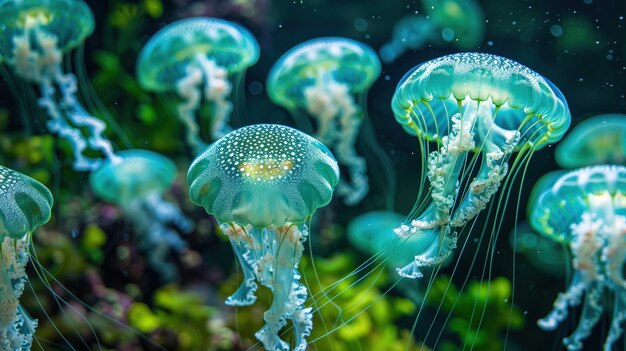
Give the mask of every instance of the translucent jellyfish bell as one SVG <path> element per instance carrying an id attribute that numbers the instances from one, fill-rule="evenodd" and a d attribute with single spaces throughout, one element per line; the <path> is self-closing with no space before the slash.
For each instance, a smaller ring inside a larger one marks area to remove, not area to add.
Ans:
<path id="1" fill-rule="evenodd" d="M 191 231 L 193 225 L 180 211 L 178 207 L 163 200 L 162 196 L 173 184 L 176 173 L 176 168 L 173 162 L 162 155 L 146 150 L 125 150 L 117 153 L 118 160 L 104 162 L 102 166 L 90 174 L 90 185 L 95 194 L 105 200 L 116 204 L 122 208 L 126 217 L 131 220 L 138 235 L 139 247 L 146 252 L 151 267 L 162 273 L 161 277 L 164 281 L 168 281 L 176 277 L 176 267 L 166 259 L 171 248 L 182 254 L 187 249 L 187 245 L 179 236 L 172 226 L 184 233 Z"/>
<path id="2" fill-rule="evenodd" d="M 304 351 L 312 328 L 311 308 L 303 306 L 307 296 L 307 288 L 299 282 L 300 275 L 297 269 L 309 231 L 307 224 L 315 211 L 329 203 L 339 178 L 339 168 L 330 151 L 318 141 L 294 129 L 278 125 L 253 125 L 233 131 L 211 145 L 193 161 L 188 173 L 191 201 L 215 216 L 221 226 L 222 232 L 228 236 L 244 274 L 244 280 L 236 292 L 225 301 L 227 305 L 242 306 L 253 304 L 258 282 L 271 289 L 274 295 L 271 307 L 264 315 L 265 326 L 255 334 L 266 350 L 277 351 L 290 350 L 289 344 L 279 338 L 280 330 L 291 320 L 295 336 L 294 350 Z"/>
<path id="3" fill-rule="evenodd" d="M 79 0 L 5 0 L 0 3 L 0 61 L 11 68 L 14 74 L 20 78 L 38 86 L 39 90 L 37 103 L 48 115 L 47 127 L 53 133 L 69 141 L 73 148 L 74 156 L 74 169 L 79 170 L 93 170 L 103 159 L 84 156 L 85 152 L 90 149 L 101 153 L 105 159 L 114 158 L 112 146 L 102 135 L 106 126 L 103 122 L 89 114 L 76 98 L 77 82 L 74 74 L 63 72 L 63 56 L 84 41 L 94 31 L 94 20 L 93 15 L 85 3 Z"/>
<path id="4" fill-rule="evenodd" d="M 299 124 L 309 125 L 308 120 L 300 114 L 301 109 L 305 111 L 317 122 L 315 137 L 333 150 L 340 164 L 347 168 L 350 180 L 342 179 L 336 192 L 345 199 L 346 204 L 352 205 L 362 201 L 369 189 L 369 181 L 366 173 L 367 167 L 365 159 L 357 154 L 355 147 L 358 134 L 366 112 L 364 98 L 369 88 L 380 74 L 381 66 L 376 54 L 368 45 L 345 38 L 329 37 L 310 40 L 296 46 L 283 55 L 272 67 L 267 80 L 267 90 L 270 98 L 273 102 L 286 108 L 295 116 Z"/>
<path id="5" fill-rule="evenodd" d="M 174 92 L 181 98 L 177 110 L 179 118 L 186 128 L 186 140 L 196 154 L 201 151 L 208 145 L 201 138 L 198 124 L 195 116 L 203 100 L 212 104 L 212 139 L 216 140 L 231 130 L 228 122 L 232 107 L 230 100 L 232 86 L 229 80 L 232 75 L 244 73 L 246 69 L 257 61 L 259 56 L 259 45 L 251 33 L 245 28 L 234 23 L 220 19 L 200 17 L 181 20 L 164 27 L 149 40 L 140 53 L 137 64 L 137 74 L 140 83 L 145 89 L 156 92 Z"/>
<path id="6" fill-rule="evenodd" d="M 559 294 L 550 313 L 538 322 L 540 327 L 547 330 L 553 330 L 568 317 L 568 307 L 579 305 L 585 298 L 578 326 L 572 335 L 563 340 L 568 350 L 582 350 L 582 340 L 587 338 L 605 310 L 610 308 L 612 320 L 610 329 L 604 345 L 604 351 L 612 350 L 612 345 L 623 335 L 623 324 L 626 319 L 626 282 L 623 276 L 626 251 L 626 168 L 622 166 L 605 166 L 601 165 L 571 171 L 554 180 L 551 185 L 531 205 L 530 221 L 533 228 L 545 236 L 569 246 L 573 257 L 574 276 L 566 292 Z M 606 307 L 604 297 L 606 292 L 613 294 L 613 305 Z"/>
<path id="7" fill-rule="evenodd" d="M 49 220 L 53 202 L 52 195 L 46 187 L 38 181 L 0 165 L 0 236 L 2 240 L 1 246 L 0 271 L 0 349 L 7 350 L 30 350 L 32 345 L 33 337 L 37 324 L 37 320 L 33 320 L 18 302 L 27 281 L 25 268 L 29 258 L 28 249 L 30 242 L 30 233 Z"/>
<path id="8" fill-rule="evenodd" d="M 448 256 L 456 246 L 457 234 L 453 229 L 463 227 L 485 208 L 502 183 L 507 182 L 509 170 L 508 159 L 517 151 L 519 155 L 514 164 L 518 166 L 528 160 L 533 152 L 560 139 L 570 124 L 570 114 L 565 99 L 559 90 L 545 78 L 517 62 L 494 55 L 478 53 L 461 53 L 438 58 L 416 66 L 398 84 L 392 100 L 392 108 L 396 119 L 407 132 L 419 138 L 423 154 L 427 161 L 419 189 L 424 188 L 425 178 L 430 182 L 430 190 L 421 200 L 422 194 L 418 197 L 418 205 L 410 216 L 411 223 L 400 225 L 397 234 L 404 237 L 414 235 L 430 237 L 431 244 L 424 252 L 415 252 L 415 260 L 397 271 L 403 276 L 415 278 L 421 276 L 419 267 L 439 263 Z M 437 148 L 431 152 L 428 141 L 436 143 Z"/>
<path id="9" fill-rule="evenodd" d="M 626 164 L 626 115 L 622 114 L 602 114 L 586 119 L 574 127 L 568 135 L 558 145 L 555 151 L 555 159 L 559 166 L 568 169 L 598 164 Z"/>

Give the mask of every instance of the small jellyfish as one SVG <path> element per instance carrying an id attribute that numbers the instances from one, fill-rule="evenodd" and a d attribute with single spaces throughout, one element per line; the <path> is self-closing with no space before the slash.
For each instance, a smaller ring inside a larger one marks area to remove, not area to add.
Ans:
<path id="1" fill-rule="evenodd" d="M 346 167 L 349 179 L 342 178 L 337 188 L 337 193 L 349 205 L 356 205 L 367 195 L 369 188 L 366 159 L 357 154 L 356 147 L 357 136 L 366 116 L 365 98 L 369 88 L 378 77 L 381 70 L 381 65 L 374 51 L 365 44 L 345 38 L 330 37 L 313 39 L 300 44 L 286 52 L 272 67 L 267 80 L 267 89 L 270 99 L 275 103 L 288 109 L 303 129 L 311 129 L 309 120 L 302 113 L 304 109 L 315 121 L 317 126 L 315 137 L 333 150 L 340 165 Z"/>
<path id="2" fill-rule="evenodd" d="M 38 181 L 0 165 L 0 234 L 1 244 L 0 267 L 0 349 L 25 351 L 31 349 L 34 333 L 37 326 L 37 320 L 32 319 L 18 301 L 28 280 L 25 269 L 29 259 L 28 247 L 31 243 L 31 232 L 49 221 L 53 200 L 52 195 L 46 187 Z"/>
<path id="3" fill-rule="evenodd" d="M 582 350 L 582 340 L 587 338 L 602 315 L 605 309 L 612 309 L 611 314 L 612 322 L 604 344 L 604 350 L 611 351 L 613 344 L 623 335 L 623 324 L 626 319 L 626 282 L 623 276 L 626 253 L 626 167 L 599 165 L 571 171 L 554 180 L 546 190 L 531 204 L 530 222 L 533 228 L 542 234 L 560 243 L 564 243 L 570 248 L 573 258 L 574 275 L 566 292 L 559 294 L 553 305 L 552 311 L 544 318 L 538 321 L 538 325 L 545 330 L 553 330 L 568 317 L 568 307 L 579 305 L 584 296 L 584 302 L 579 323 L 573 334 L 562 341 L 568 350 Z M 612 306 L 605 306 L 607 301 L 604 297 L 606 293 L 612 294 Z"/>
<path id="4" fill-rule="evenodd" d="M 86 37 L 94 31 L 94 21 L 93 14 L 85 3 L 79 0 L 6 0 L 0 2 L 0 61 L 6 65 L 20 78 L 38 86 L 38 97 L 36 102 L 48 115 L 47 127 L 53 133 L 69 141 L 73 148 L 74 158 L 73 166 L 76 171 L 94 170 L 103 159 L 114 159 L 113 149 L 109 140 L 101 136 L 107 125 L 88 113 L 77 98 L 77 80 L 72 72 L 65 73 L 63 67 L 63 56 L 83 43 Z M 85 155 L 90 150 L 101 153 L 103 158 L 90 157 Z"/>
<path id="5" fill-rule="evenodd" d="M 203 101 L 211 104 L 211 138 L 215 141 L 230 131 L 229 117 L 233 108 L 230 97 L 233 88 L 229 78 L 234 75 L 239 75 L 238 82 L 247 68 L 257 62 L 259 55 L 259 45 L 251 33 L 245 28 L 234 23 L 216 18 L 201 17 L 181 20 L 168 25 L 155 34 L 146 44 L 140 53 L 137 63 L 137 76 L 142 87 L 148 90 L 161 93 L 175 92 L 180 99 L 177 108 L 177 116 L 186 128 L 186 141 L 195 154 L 203 150 L 208 144 L 202 140 L 199 125 L 196 120 L 196 115 Z"/>
<path id="6" fill-rule="evenodd" d="M 227 305 L 242 306 L 253 304 L 256 298 L 257 281 L 273 291 L 273 301 L 270 309 L 264 313 L 265 324 L 255 335 L 268 351 L 282 351 L 291 349 L 289 344 L 279 338 L 280 330 L 291 320 L 295 338 L 293 350 L 304 351 L 307 345 L 306 338 L 312 330 L 312 309 L 303 305 L 307 297 L 307 288 L 299 282 L 298 266 L 309 231 L 310 218 L 317 209 L 329 203 L 339 178 L 339 168 L 330 151 L 320 142 L 297 130 L 283 126 L 266 124 L 249 126 L 235 130 L 211 145 L 193 161 L 188 173 L 190 200 L 217 218 L 223 233 L 227 235 L 243 271 L 244 279 L 237 291 L 225 301 Z"/>
<path id="7" fill-rule="evenodd" d="M 408 50 L 415 50 L 423 48 L 430 44 L 436 44 L 442 42 L 450 42 L 456 47 L 463 50 L 474 49 L 482 43 L 484 36 L 484 15 L 480 5 L 473 0 L 423 0 L 423 5 L 427 16 L 417 15 L 410 15 L 400 19 L 394 27 L 391 40 L 383 45 L 380 50 L 380 55 L 383 62 L 390 64 Z"/>
<path id="8" fill-rule="evenodd" d="M 572 129 L 558 146 L 555 151 L 555 159 L 558 165 L 564 168 L 571 169 L 586 166 L 600 164 L 626 164 L 626 115 L 614 113 L 616 114 L 605 114 L 599 115 L 586 119 Z"/>
<path id="9" fill-rule="evenodd" d="M 183 254 L 188 248 L 186 242 L 182 240 L 173 227 L 184 233 L 190 232 L 193 228 L 192 222 L 184 216 L 176 205 L 162 200 L 163 193 L 169 189 L 174 181 L 176 173 L 175 165 L 171 160 L 159 154 L 146 150 L 123 150 L 117 154 L 119 161 L 105 161 L 101 167 L 91 173 L 89 178 L 91 187 L 95 194 L 104 200 L 120 206 L 126 217 L 130 219 L 138 236 L 138 247 L 147 253 L 148 262 L 156 271 L 160 272 L 162 281 L 169 281 L 177 277 L 176 267 L 167 258 L 171 249 Z"/>
<path id="10" fill-rule="evenodd" d="M 428 189 L 426 193 L 420 192 L 415 208 L 409 216 L 410 223 L 401 225 L 396 231 L 402 237 L 417 235 L 430 239 L 430 244 L 425 250 L 415 253 L 415 260 L 397 271 L 402 276 L 414 278 L 422 276 L 419 267 L 438 264 L 448 257 L 456 246 L 457 238 L 456 228 L 462 228 L 487 206 L 502 183 L 510 184 L 508 160 L 518 151 L 511 174 L 517 174 L 521 165 L 527 162 L 535 151 L 548 144 L 558 141 L 569 127 L 570 115 L 565 99 L 557 87 L 542 76 L 514 61 L 490 54 L 476 53 L 461 53 L 446 56 L 425 62 L 408 72 L 398 85 L 392 100 L 392 108 L 396 119 L 408 133 L 417 136 L 421 144 L 422 156 L 426 162 L 418 189 Z M 431 151 L 429 142 L 436 143 L 436 149 Z M 424 187 L 426 178 L 431 188 Z"/>

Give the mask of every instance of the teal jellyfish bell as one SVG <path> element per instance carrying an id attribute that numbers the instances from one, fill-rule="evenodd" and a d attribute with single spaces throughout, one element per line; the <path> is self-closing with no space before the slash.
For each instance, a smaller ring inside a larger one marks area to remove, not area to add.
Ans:
<path id="1" fill-rule="evenodd" d="M 53 203 L 52 195 L 44 185 L 33 179 L 10 169 L 0 166 L 0 232 L 2 240 L 1 245 L 0 274 L 0 350 L 30 350 L 32 345 L 34 332 L 37 326 L 37 320 L 33 320 L 18 302 L 28 280 L 25 269 L 29 258 L 28 247 L 31 241 L 31 232 L 49 220 Z"/>
<path id="2" fill-rule="evenodd" d="M 186 140 L 196 154 L 201 151 L 208 145 L 201 138 L 195 115 L 203 100 L 212 104 L 212 139 L 217 140 L 229 131 L 228 119 L 232 109 L 230 98 L 232 87 L 228 77 L 237 74 L 241 74 L 259 59 L 259 46 L 253 35 L 245 28 L 237 24 L 216 18 L 199 17 L 181 20 L 164 27 L 149 40 L 141 51 L 137 63 L 137 75 L 142 88 L 156 92 L 174 92 L 182 99 L 178 105 L 178 117 L 186 129 Z"/>
<path id="3" fill-rule="evenodd" d="M 580 167 L 598 164 L 626 164 L 626 114 L 611 113 L 613 114 L 602 114 L 584 120 L 573 128 L 569 134 L 558 144 L 555 153 L 555 160 L 561 167 L 570 169 Z"/>
<path id="4" fill-rule="evenodd" d="M 161 194 L 170 188 L 175 180 L 176 168 L 173 162 L 165 156 L 146 150 L 125 150 L 117 153 L 119 160 L 109 161 L 90 174 L 90 184 L 93 191 L 102 199 L 122 206 L 138 198 L 142 198 L 154 193 Z"/>
<path id="5" fill-rule="evenodd" d="M 38 86 L 38 97 L 36 101 L 28 101 L 44 110 L 48 116 L 47 127 L 49 131 L 68 141 L 73 148 L 73 166 L 75 170 L 84 171 L 96 169 L 102 160 L 114 158 L 112 145 L 102 134 L 106 127 L 105 123 L 88 113 L 77 98 L 78 84 L 74 73 L 64 73 L 63 56 L 82 43 L 94 31 L 94 20 L 93 15 L 85 3 L 79 0 L 6 0 L 0 3 L 0 61 L 11 69 L 12 73 L 21 79 Z M 84 154 L 89 150 L 101 153 L 103 157 L 89 157 Z"/>
<path id="6" fill-rule="evenodd" d="M 626 319 L 626 282 L 623 276 L 626 251 L 626 167 L 600 165 L 570 171 L 555 179 L 551 178 L 551 183 L 531 205 L 530 222 L 533 228 L 546 237 L 569 246 L 573 260 L 574 275 L 566 292 L 559 294 L 553 305 L 552 311 L 544 318 L 538 321 L 540 327 L 547 330 L 553 330 L 568 317 L 568 307 L 578 305 L 584 300 L 581 317 L 574 333 L 563 341 L 568 350 L 581 350 L 583 346 L 582 342 L 589 336 L 605 310 L 610 310 L 612 320 L 604 346 L 604 351 L 610 351 L 623 333 L 623 324 Z M 605 306 L 607 299 L 603 299 L 606 293 L 612 294 L 612 306 Z"/>
<path id="7" fill-rule="evenodd" d="M 307 118 L 299 111 L 305 111 L 316 121 L 317 127 L 315 137 L 328 146 L 335 152 L 338 161 L 348 169 L 349 179 L 342 179 L 337 188 L 337 193 L 344 198 L 346 204 L 353 205 L 359 203 L 369 191 L 366 160 L 357 154 L 355 145 L 360 128 L 366 114 L 366 107 L 363 101 L 368 90 L 381 73 L 381 65 L 375 52 L 367 45 L 347 38 L 330 37 L 313 39 L 302 43 L 289 50 L 273 66 L 267 78 L 267 89 L 270 99 L 275 103 L 288 109 L 294 116 L 299 126 L 311 125 Z"/>
<path id="8" fill-rule="evenodd" d="M 330 151 L 320 142 L 297 130 L 279 125 L 262 124 L 244 127 L 231 132 L 211 145 L 195 159 L 188 171 L 191 201 L 215 216 L 221 226 L 222 232 L 228 236 L 244 275 L 244 280 L 236 292 L 226 300 L 226 304 L 238 306 L 251 305 L 256 299 L 257 281 L 272 290 L 274 295 L 271 307 L 264 315 L 266 325 L 255 334 L 267 350 L 275 351 L 290 350 L 289 344 L 278 337 L 287 319 L 292 321 L 295 338 L 293 350 L 304 351 L 312 328 L 312 318 L 311 309 L 304 306 L 307 296 L 307 288 L 299 282 L 298 264 L 304 249 L 303 245 L 309 233 L 307 223 L 315 211 L 329 203 L 339 178 L 339 168 Z"/>
<path id="9" fill-rule="evenodd" d="M 437 264 L 445 260 L 456 246 L 457 234 L 452 228 L 462 228 L 473 219 L 486 207 L 509 173 L 508 161 L 517 150 L 519 160 L 527 160 L 537 150 L 560 139 L 569 126 L 571 117 L 565 99 L 556 86 L 532 70 L 514 61 L 490 54 L 474 53 L 461 53 L 442 57 L 423 63 L 407 73 L 397 86 L 392 101 L 392 109 L 396 119 L 408 133 L 418 137 L 423 151 L 428 157 L 427 168 L 422 177 L 430 182 L 430 190 L 424 199 L 418 199 L 419 204 L 410 217 L 410 223 L 401 225 L 397 230 L 398 235 L 405 237 L 415 235 L 431 237 L 431 245 L 425 252 L 416 252 L 416 259 L 401 269 L 400 274 L 407 277 L 420 277 L 419 267 Z M 436 150 L 430 151 L 429 141 L 436 143 Z M 478 155 L 470 157 L 470 152 Z M 524 162 L 514 162 L 517 166 Z"/>
<path id="10" fill-rule="evenodd" d="M 189 233 L 193 228 L 192 222 L 184 216 L 176 205 L 165 201 L 162 196 L 173 184 L 176 174 L 176 168 L 173 162 L 166 157 L 148 150 L 126 150 L 116 153 L 116 159 L 107 160 L 96 170 L 91 173 L 89 178 L 91 187 L 95 194 L 106 201 L 111 202 L 121 207 L 126 217 L 132 222 L 138 237 L 138 247 L 147 253 L 148 264 L 160 273 L 162 281 L 170 281 L 177 277 L 176 266 L 168 260 L 169 253 L 172 249 L 179 253 L 184 253 L 188 248 L 186 242 L 181 239 L 174 227 L 183 233 Z"/>
<path id="11" fill-rule="evenodd" d="M 51 193 L 43 184 L 29 177 L 0 165 L 0 204 L 0 238 L 8 237 L 12 239 L 20 239 L 38 227 L 48 222 L 50 217 L 53 200 Z"/>

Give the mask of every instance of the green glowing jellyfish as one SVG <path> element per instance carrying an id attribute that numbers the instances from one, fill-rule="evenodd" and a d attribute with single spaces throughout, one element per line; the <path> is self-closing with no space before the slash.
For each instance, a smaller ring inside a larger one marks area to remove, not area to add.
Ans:
<path id="1" fill-rule="evenodd" d="M 77 97 L 77 82 L 75 74 L 63 72 L 63 56 L 79 45 L 94 31 L 94 20 L 93 15 L 85 3 L 79 0 L 5 0 L 0 3 L 0 61 L 9 67 L 13 73 L 22 79 L 39 87 L 37 104 L 48 114 L 47 128 L 53 133 L 69 141 L 72 146 L 74 154 L 74 161 L 73 165 L 76 170 L 94 170 L 103 159 L 85 156 L 88 150 L 99 152 L 107 159 L 115 158 L 111 143 L 101 135 L 106 127 L 105 123 L 89 114 L 80 103 Z"/>
<path id="2" fill-rule="evenodd" d="M 575 127 L 563 140 L 557 147 L 555 153 L 555 158 L 559 166 L 569 169 L 598 164 L 626 164 L 626 115 L 622 114 L 603 114 L 586 119 Z"/>
<path id="3" fill-rule="evenodd" d="M 206 18 L 200 17 L 181 20 L 164 27 L 149 40 L 141 51 L 137 63 L 137 75 L 140 83 L 145 89 L 156 92 L 175 92 L 180 99 L 177 109 L 178 117 L 186 129 L 186 141 L 195 153 L 202 151 L 207 145 L 202 139 L 195 115 L 203 101 L 212 104 L 212 139 L 216 140 L 231 130 L 228 121 L 233 107 L 229 99 L 233 88 L 229 80 L 232 75 L 242 76 L 246 69 L 257 61 L 259 56 L 259 46 L 256 40 L 248 30 L 234 23 L 216 18 Z"/>
<path id="4" fill-rule="evenodd" d="M 126 217 L 131 220 L 138 235 L 139 248 L 146 252 L 149 264 L 160 273 L 162 281 L 168 281 L 176 277 L 176 268 L 167 258 L 171 249 L 181 253 L 187 251 L 187 245 L 172 227 L 172 225 L 184 233 L 191 232 L 193 225 L 190 220 L 184 216 L 176 205 L 165 201 L 162 197 L 164 192 L 172 186 L 176 173 L 175 165 L 171 160 L 159 154 L 146 150 L 125 150 L 117 153 L 118 159 L 104 162 L 101 167 L 90 174 L 90 184 L 92 189 L 100 198 L 113 203 L 121 207 Z"/>
<path id="5" fill-rule="evenodd" d="M 456 246 L 457 236 L 456 228 L 462 228 L 487 206 L 502 183 L 509 184 L 508 160 L 517 150 L 518 154 L 511 174 L 516 174 L 519 166 L 527 162 L 535 151 L 560 139 L 570 124 L 570 114 L 566 102 L 559 89 L 542 76 L 514 61 L 494 55 L 478 53 L 460 53 L 446 56 L 429 61 L 415 67 L 398 84 L 392 100 L 392 108 L 396 119 L 408 133 L 417 136 L 420 142 L 425 165 L 418 189 L 428 189 L 427 193 L 420 192 L 416 206 L 409 216 L 410 223 L 401 225 L 396 232 L 402 237 L 417 235 L 427 238 L 431 242 L 426 250 L 415 253 L 415 258 L 410 264 L 398 269 L 400 275 L 413 278 L 422 276 L 418 267 L 438 264 L 448 257 Z M 436 143 L 436 149 L 431 150 L 429 142 Z M 430 184 L 430 190 L 424 186 L 426 178 Z"/>
<path id="6" fill-rule="evenodd" d="M 188 173 L 191 201 L 215 216 L 221 226 L 222 232 L 228 236 L 244 274 L 244 280 L 236 292 L 225 301 L 227 305 L 243 306 L 255 303 L 256 297 L 257 281 L 272 290 L 274 296 L 272 306 L 264 313 L 265 326 L 255 334 L 267 350 L 277 351 L 290 350 L 289 344 L 279 338 L 279 331 L 291 320 L 295 338 L 293 350 L 304 351 L 312 328 L 311 308 L 303 306 L 307 296 L 307 288 L 299 282 L 300 274 L 297 269 L 309 231 L 307 224 L 315 211 L 329 203 L 339 178 L 339 168 L 330 151 L 318 141 L 294 129 L 278 125 L 252 125 L 231 132 L 210 146 L 193 161 Z"/>
<path id="7" fill-rule="evenodd" d="M 568 317 L 568 307 L 579 305 L 585 296 L 578 326 L 572 335 L 562 340 L 569 350 L 582 350 L 582 340 L 587 338 L 602 315 L 607 301 L 604 297 L 607 292 L 612 294 L 611 316 L 612 320 L 608 335 L 605 341 L 604 350 L 609 351 L 623 333 L 623 324 L 626 319 L 626 282 L 623 276 L 626 251 L 626 167 L 600 165 L 571 171 L 554 180 L 551 185 L 531 205 L 530 221 L 533 228 L 550 239 L 569 245 L 573 258 L 574 276 L 566 292 L 559 294 L 550 313 L 538 322 L 540 327 L 547 330 L 553 330 Z"/>
<path id="8" fill-rule="evenodd" d="M 369 189 L 366 160 L 357 154 L 355 145 L 359 131 L 366 115 L 365 97 L 369 88 L 380 74 L 381 65 L 374 51 L 367 45 L 350 39 L 334 37 L 312 39 L 296 46 L 283 55 L 272 67 L 267 80 L 267 89 L 269 96 L 273 102 L 288 109 L 300 124 L 309 124 L 308 119 L 301 114 L 306 111 L 315 121 L 317 126 L 315 137 L 333 150 L 339 163 L 347 168 L 349 179 L 342 179 L 337 188 L 337 194 L 344 198 L 345 204 L 352 205 L 359 203 L 365 196 Z"/>
<path id="9" fill-rule="evenodd" d="M 0 234 L 2 241 L 1 247 L 0 270 L 0 350 L 30 350 L 32 345 L 34 332 L 37 326 L 37 320 L 33 320 L 18 302 L 28 280 L 25 269 L 29 259 L 28 248 L 31 241 L 31 233 L 38 227 L 48 222 L 53 202 L 52 195 L 46 187 L 38 181 L 0 165 Z"/>
<path id="10" fill-rule="evenodd" d="M 450 42 L 456 47 L 464 50 L 477 48 L 482 43 L 484 36 L 484 27 L 485 21 L 483 12 L 479 4 L 473 0 L 423 0 L 423 5 L 427 16 L 417 15 L 410 15 L 403 18 L 394 26 L 391 40 L 383 45 L 380 50 L 380 54 L 382 61 L 389 64 L 394 61 L 408 50 L 414 50 L 421 49 L 430 44 L 437 44 L 443 40 L 443 42 Z"/>

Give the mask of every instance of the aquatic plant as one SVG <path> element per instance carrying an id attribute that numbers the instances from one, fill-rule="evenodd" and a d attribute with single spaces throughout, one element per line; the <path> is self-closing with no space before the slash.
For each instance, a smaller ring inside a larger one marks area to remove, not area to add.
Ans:
<path id="1" fill-rule="evenodd" d="M 300 274 L 297 269 L 304 249 L 303 245 L 309 234 L 308 222 L 315 211 L 329 203 L 339 178 L 339 168 L 330 151 L 318 141 L 294 129 L 278 125 L 263 124 L 240 128 L 226 135 L 210 146 L 193 161 L 188 173 L 190 200 L 216 217 L 223 233 L 227 235 L 244 274 L 244 279 L 237 291 L 226 300 L 226 305 L 245 306 L 253 304 L 256 300 L 257 281 L 273 291 L 272 307 L 264 313 L 265 326 L 255 334 L 267 350 L 289 350 L 289 344 L 279 338 L 280 331 L 290 319 L 295 333 L 294 350 L 305 351 L 307 343 L 305 338 L 311 333 L 312 325 L 311 308 L 303 306 L 307 296 L 307 288 L 299 282 Z"/>
<path id="2" fill-rule="evenodd" d="M 1 247 L 0 294 L 0 348 L 4 350 L 30 350 L 38 320 L 33 320 L 20 304 L 19 299 L 28 280 L 25 269 L 29 259 L 28 247 L 31 243 L 31 233 L 38 227 L 46 223 L 50 218 L 53 201 L 51 193 L 44 185 L 33 179 L 10 169 L 0 166 L 0 237 L 2 241 Z"/>
<path id="3" fill-rule="evenodd" d="M 367 118 L 365 98 L 368 90 L 380 74 L 381 65 L 374 51 L 368 45 L 346 38 L 330 37 L 313 39 L 302 43 L 287 51 L 273 66 L 267 78 L 267 89 L 270 99 L 275 103 L 288 109 L 302 128 L 308 132 L 313 132 L 306 113 L 316 122 L 315 137 L 333 150 L 339 163 L 347 169 L 348 176 L 341 179 L 336 191 L 348 205 L 356 205 L 368 194 L 369 186 L 366 159 L 357 154 L 356 143 L 361 126 Z M 376 155 L 385 159 L 381 169 L 389 173 L 393 168 L 383 151 L 379 150 Z M 370 140 L 371 149 L 380 149 L 374 140 Z M 395 175 L 391 173 L 384 176 L 394 182 Z"/>
<path id="4" fill-rule="evenodd" d="M 426 15 L 410 15 L 402 18 L 394 26 L 391 40 L 383 45 L 380 50 L 380 55 L 383 62 L 390 64 L 407 51 L 421 49 L 432 43 L 450 42 L 456 47 L 464 50 L 477 48 L 482 43 L 484 36 L 484 14 L 479 4 L 473 0 L 422 0 Z"/>
<path id="5" fill-rule="evenodd" d="M 623 213 L 626 209 L 626 167 L 598 165 L 571 171 L 555 179 L 551 183 L 531 205 L 530 223 L 535 230 L 553 240 L 568 245 L 571 251 L 574 275 L 566 292 L 559 294 L 553 305 L 552 311 L 544 318 L 538 321 L 540 327 L 547 330 L 553 330 L 568 317 L 568 307 L 579 305 L 584 296 L 584 302 L 578 326 L 572 335 L 563 339 L 564 345 L 570 350 L 582 350 L 582 341 L 588 337 L 605 310 L 610 308 L 612 321 L 603 349 L 607 351 L 612 349 L 614 343 L 623 335 L 623 324 L 626 319 L 626 283 L 623 276 L 624 262 L 626 255 L 626 217 Z M 612 306 L 607 306 L 604 296 L 608 291 L 612 296 Z"/>
<path id="6" fill-rule="evenodd" d="M 75 170 L 83 171 L 96 169 L 100 162 L 106 159 L 115 159 L 111 143 L 102 134 L 106 127 L 105 123 L 88 113 L 76 96 L 78 89 L 76 76 L 70 72 L 63 72 L 63 56 L 81 44 L 94 31 L 94 19 L 92 13 L 85 3 L 79 0 L 7 0 L 0 3 L 0 61 L 11 68 L 12 72 L 20 78 L 38 86 L 39 90 L 36 103 L 45 111 L 48 117 L 47 127 L 51 132 L 68 141 L 73 149 L 73 166 Z M 91 152 L 101 153 L 102 157 L 86 156 Z M 22 95 L 20 99 L 28 99 Z"/>
<path id="7" fill-rule="evenodd" d="M 563 168 L 570 169 L 599 164 L 626 164 L 626 115 L 614 113 L 616 114 L 601 114 L 584 120 L 573 128 L 557 146 L 555 153 L 555 161 Z"/>
<path id="8" fill-rule="evenodd" d="M 91 173 L 89 179 L 91 187 L 95 194 L 107 201 L 114 203 L 122 208 L 126 217 L 132 221 L 138 236 L 139 247 L 146 253 L 151 267 L 160 272 L 162 281 L 169 281 L 177 277 L 177 268 L 167 259 L 171 249 L 179 253 L 184 253 L 188 248 L 186 243 L 171 226 L 173 226 L 184 233 L 189 233 L 193 228 L 193 223 L 185 216 L 175 204 L 164 201 L 162 194 L 171 187 L 174 181 L 176 173 L 176 168 L 173 162 L 164 156 L 147 150 L 134 149 L 117 152 L 118 161 L 106 161 L 96 170 Z"/>
<path id="9" fill-rule="evenodd" d="M 200 152 L 208 145 L 202 140 L 196 115 L 203 101 L 212 105 L 211 120 L 211 139 L 215 141 L 230 131 L 229 118 L 233 108 L 230 98 L 233 87 L 229 79 L 234 75 L 242 76 L 246 69 L 257 61 L 259 56 L 259 46 L 253 35 L 246 29 L 234 23 L 220 19 L 199 17 L 181 20 L 168 25 L 155 34 L 146 44 L 139 55 L 137 63 L 137 75 L 142 88 L 156 92 L 175 92 L 180 99 L 177 108 L 177 116 L 186 129 L 186 141 L 195 155 Z"/>
<path id="10" fill-rule="evenodd" d="M 451 281 L 449 276 L 441 275 L 435 279 L 426 296 L 427 305 L 450 314 L 444 328 L 453 337 L 444 339 L 436 349 L 446 351 L 469 349 L 493 351 L 506 349 L 506 345 L 503 341 L 502 334 L 510 330 L 517 330 L 522 328 L 524 324 L 524 316 L 516 305 L 511 306 L 508 301 L 512 297 L 513 288 L 511 283 L 506 277 L 498 277 L 488 281 L 471 281 L 466 290 L 460 289 Z"/>
<path id="11" fill-rule="evenodd" d="M 514 167 L 528 161 L 534 152 L 546 145 L 558 141 L 569 127 L 570 113 L 565 99 L 556 86 L 542 76 L 514 61 L 494 55 L 478 53 L 462 53 L 442 57 L 420 64 L 407 73 L 398 84 L 392 100 L 392 108 L 396 119 L 408 133 L 419 138 L 425 166 L 419 185 L 420 193 L 414 209 L 408 217 L 409 223 L 401 225 L 396 231 L 400 238 L 420 237 L 429 242 L 422 250 L 416 251 L 414 260 L 397 271 L 403 277 L 416 278 L 421 276 L 420 267 L 438 264 L 445 260 L 456 247 L 457 233 L 454 228 L 461 228 L 472 221 L 488 204 L 503 182 L 508 183 L 508 161 L 516 150 L 518 154 Z M 425 178 L 429 180 L 430 188 L 423 196 Z M 436 143 L 436 150 L 430 151 L 429 142 Z"/>

